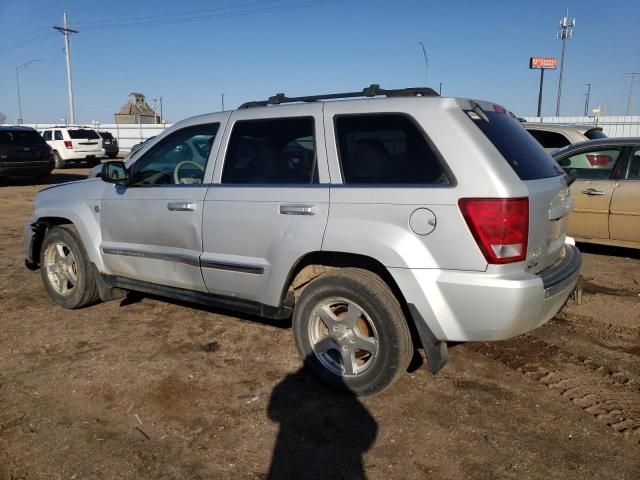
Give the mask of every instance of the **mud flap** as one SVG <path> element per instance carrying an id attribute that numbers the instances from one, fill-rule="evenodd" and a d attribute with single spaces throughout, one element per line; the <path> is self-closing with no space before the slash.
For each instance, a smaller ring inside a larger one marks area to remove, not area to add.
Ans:
<path id="1" fill-rule="evenodd" d="M 103 276 L 99 271 L 96 266 L 92 261 L 90 264 L 93 271 L 94 276 L 96 284 L 100 298 L 103 302 L 116 299 L 126 297 L 127 291 L 110 285 L 106 282 Z"/>
<path id="2" fill-rule="evenodd" d="M 430 371 L 435 374 L 445 366 L 448 360 L 448 351 L 446 342 L 438 340 L 420 314 L 414 304 L 407 304 L 408 308 L 426 355 Z"/>

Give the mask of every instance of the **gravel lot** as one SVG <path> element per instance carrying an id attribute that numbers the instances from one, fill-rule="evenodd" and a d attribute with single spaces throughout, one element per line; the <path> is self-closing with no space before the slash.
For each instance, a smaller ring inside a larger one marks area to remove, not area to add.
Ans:
<path id="1" fill-rule="evenodd" d="M 289 325 L 138 295 L 76 311 L 63 310 L 49 301 L 38 274 L 23 268 L 21 226 L 30 213 L 32 199 L 41 186 L 6 181 L 0 185 L 0 393 L 0 479 L 167 479 L 364 478 L 374 479 L 473 478 L 640 478 L 640 251 L 584 247 L 583 304 L 570 303 L 555 319 L 532 333 L 504 342 L 456 345 L 450 348 L 450 363 L 435 377 L 416 361 L 410 372 L 390 389 L 373 398 L 358 399 L 328 391 L 308 375 L 295 354 Z M 70 169 L 52 174 L 55 183 L 85 177 L 88 169 Z"/>

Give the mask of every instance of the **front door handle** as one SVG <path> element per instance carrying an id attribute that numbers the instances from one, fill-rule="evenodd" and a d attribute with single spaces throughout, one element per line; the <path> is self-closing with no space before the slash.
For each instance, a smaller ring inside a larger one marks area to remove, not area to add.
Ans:
<path id="1" fill-rule="evenodd" d="M 582 191 L 583 194 L 590 196 L 601 196 L 605 195 L 605 192 L 597 190 L 593 188 L 589 188 L 587 189 Z"/>
<path id="2" fill-rule="evenodd" d="M 176 201 L 172 202 L 169 202 L 167 205 L 168 210 L 173 211 L 194 211 L 196 207 L 197 206 L 193 203 L 181 201 Z"/>
<path id="3" fill-rule="evenodd" d="M 302 204 L 282 204 L 279 208 L 279 213 L 285 215 L 315 215 L 316 211 L 316 207 L 314 205 Z"/>

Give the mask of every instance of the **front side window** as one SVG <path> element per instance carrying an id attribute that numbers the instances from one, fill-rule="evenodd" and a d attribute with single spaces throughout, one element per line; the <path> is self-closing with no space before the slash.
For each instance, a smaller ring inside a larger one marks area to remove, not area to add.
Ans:
<path id="1" fill-rule="evenodd" d="M 216 134 L 220 124 L 203 124 L 181 129 L 171 134 L 155 145 L 134 163 L 130 171 L 131 181 L 130 186 L 166 185 L 179 184 L 201 184 L 203 180 L 206 166 Z"/>
<path id="2" fill-rule="evenodd" d="M 568 145 L 571 143 L 565 136 L 559 133 L 550 131 L 531 129 L 526 130 L 541 144 L 543 148 L 558 149 Z"/>
<path id="3" fill-rule="evenodd" d="M 636 148 L 632 153 L 630 157 L 629 166 L 627 177 L 628 180 L 640 180 L 640 148 Z"/>
<path id="4" fill-rule="evenodd" d="M 239 121 L 235 123 L 229 142 L 222 177 L 222 183 L 235 184 L 302 184 L 317 183 L 315 147 L 314 122 L 312 117 L 295 117 L 293 118 L 282 118 Z"/>
<path id="5" fill-rule="evenodd" d="M 449 180 L 444 171 L 437 155 L 413 121 L 405 115 L 393 114 L 363 114 L 339 116 L 335 119 L 335 126 L 343 177 L 343 181 L 348 184 L 450 184 Z"/>
<path id="6" fill-rule="evenodd" d="M 63 138 L 62 134 L 60 130 L 55 130 L 54 135 L 54 139 L 57 140 L 63 140 Z"/>
<path id="7" fill-rule="evenodd" d="M 589 151 L 578 153 L 563 159 L 558 162 L 563 169 L 571 176 L 579 179 L 596 180 L 604 180 L 609 178 L 619 156 L 620 156 L 621 148 L 610 148 Z"/>

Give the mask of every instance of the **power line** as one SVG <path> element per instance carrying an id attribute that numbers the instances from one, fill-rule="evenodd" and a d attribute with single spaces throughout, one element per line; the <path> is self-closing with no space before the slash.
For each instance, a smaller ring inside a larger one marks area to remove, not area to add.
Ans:
<path id="1" fill-rule="evenodd" d="M 43 27 L 32 31 L 14 35 L 4 38 L 0 40 L 0 44 L 9 43 L 13 41 L 19 41 L 15 39 L 17 39 L 21 37 L 30 36 L 40 32 L 49 31 L 48 27 Z"/>
<path id="2" fill-rule="evenodd" d="M 0 46 L 0 50 L 10 50 L 21 47 L 41 42 L 49 39 L 55 36 L 55 33 L 46 33 L 48 34 L 41 35 L 30 39 L 26 39 L 21 41 L 15 42 L 6 46 Z"/>

